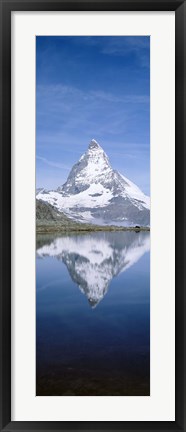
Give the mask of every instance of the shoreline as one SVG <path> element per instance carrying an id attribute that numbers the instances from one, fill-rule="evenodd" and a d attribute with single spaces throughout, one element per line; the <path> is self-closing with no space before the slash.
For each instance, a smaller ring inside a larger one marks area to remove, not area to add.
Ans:
<path id="1" fill-rule="evenodd" d="M 137 232 L 146 231 L 150 232 L 150 227 L 138 227 L 140 228 L 135 227 L 107 226 L 96 226 L 95 224 L 95 227 L 91 226 L 71 227 L 65 226 L 67 227 L 61 226 L 52 226 L 42 225 L 40 226 L 36 225 L 36 234 L 41 234 L 70 233 L 78 233 L 99 232 L 111 232 L 126 231 L 124 232 L 131 231 Z"/>

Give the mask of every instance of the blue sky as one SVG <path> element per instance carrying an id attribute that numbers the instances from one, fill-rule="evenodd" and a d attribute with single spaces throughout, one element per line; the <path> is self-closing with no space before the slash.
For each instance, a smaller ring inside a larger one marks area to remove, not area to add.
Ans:
<path id="1" fill-rule="evenodd" d="M 150 37 L 132 36 L 75 37 L 37 36 L 36 41 L 36 181 L 37 187 L 44 187 L 48 189 L 53 189 L 64 183 L 72 166 L 86 150 L 92 138 L 96 139 L 106 152 L 113 167 L 134 182 L 146 193 L 150 194 Z"/>

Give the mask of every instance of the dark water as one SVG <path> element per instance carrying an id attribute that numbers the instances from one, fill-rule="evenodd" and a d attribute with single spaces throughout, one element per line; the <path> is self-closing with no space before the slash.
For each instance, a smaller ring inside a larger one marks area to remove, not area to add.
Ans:
<path id="1" fill-rule="evenodd" d="M 36 395 L 150 395 L 150 273 L 149 232 L 127 232 L 101 233 L 71 234 L 58 237 L 45 235 L 37 236 L 37 351 L 36 360 L 37 368 Z"/>

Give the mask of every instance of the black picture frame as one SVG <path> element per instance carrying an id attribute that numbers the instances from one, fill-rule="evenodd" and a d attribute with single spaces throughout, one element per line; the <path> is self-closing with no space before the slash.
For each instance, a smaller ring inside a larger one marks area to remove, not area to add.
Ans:
<path id="1" fill-rule="evenodd" d="M 186 358 L 185 354 L 186 346 L 186 323 L 184 311 L 186 312 L 186 297 L 185 292 L 186 272 L 184 264 L 186 237 L 185 221 L 186 193 L 186 71 L 186 1 L 170 0 L 109 0 L 95 1 L 31 0 L 0 0 L 0 123 L 0 170 L 1 174 L 0 189 L 0 227 L 1 237 L 0 260 L 0 273 L 1 277 L 0 288 L 0 375 L 0 431 L 58 431 L 92 430 L 101 431 L 106 430 L 141 431 L 145 430 L 152 431 L 186 431 Z M 176 278 L 175 282 L 176 292 L 176 305 L 175 309 L 176 323 L 176 377 L 175 404 L 176 416 L 174 422 L 140 422 L 136 421 L 126 422 L 97 422 L 91 421 L 87 422 L 50 422 L 44 421 L 38 422 L 34 421 L 12 422 L 11 417 L 11 11 L 59 11 L 67 10 L 78 11 L 82 10 L 95 11 L 123 11 L 127 10 L 134 11 L 175 11 L 176 29 L 176 119 L 176 201 Z"/>

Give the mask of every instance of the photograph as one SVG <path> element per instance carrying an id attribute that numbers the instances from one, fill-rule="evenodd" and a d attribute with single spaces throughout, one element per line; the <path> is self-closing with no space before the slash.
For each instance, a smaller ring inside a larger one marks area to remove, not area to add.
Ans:
<path id="1" fill-rule="evenodd" d="M 36 255 L 36 396 L 150 396 L 150 173 L 150 36 L 36 36 Z"/>

